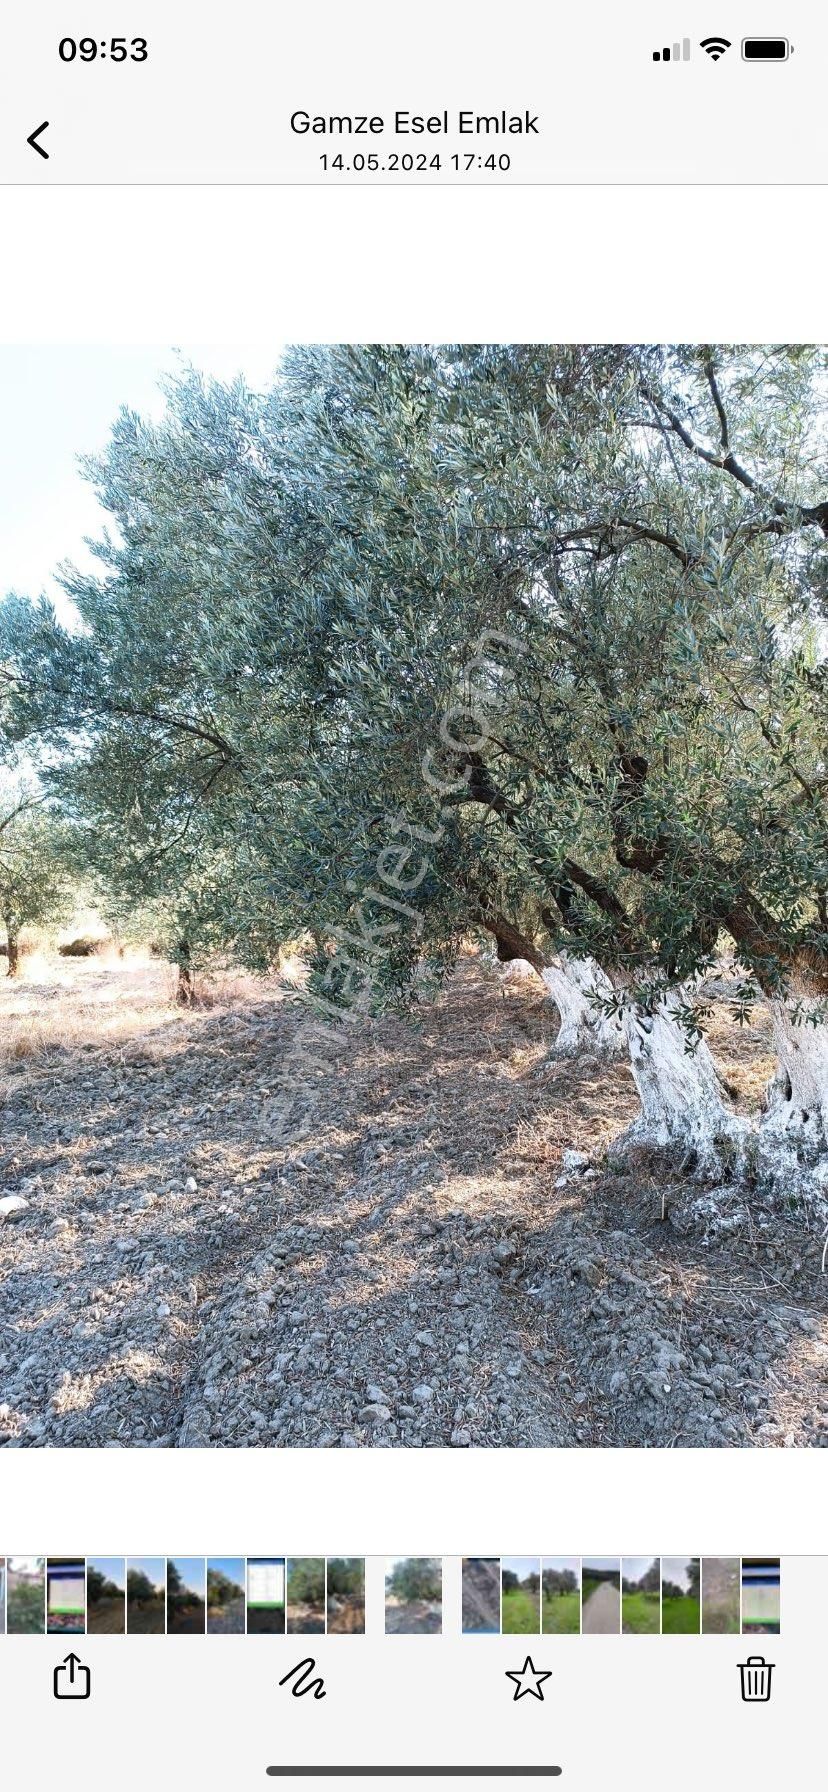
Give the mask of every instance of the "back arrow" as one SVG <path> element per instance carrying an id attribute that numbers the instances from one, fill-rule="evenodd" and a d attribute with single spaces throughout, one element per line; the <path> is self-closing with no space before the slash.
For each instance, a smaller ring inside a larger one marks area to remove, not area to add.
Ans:
<path id="1" fill-rule="evenodd" d="M 44 121 L 41 125 L 34 130 L 27 138 L 27 143 L 44 159 L 49 159 L 48 152 L 36 141 L 48 126 L 49 121 Z"/>

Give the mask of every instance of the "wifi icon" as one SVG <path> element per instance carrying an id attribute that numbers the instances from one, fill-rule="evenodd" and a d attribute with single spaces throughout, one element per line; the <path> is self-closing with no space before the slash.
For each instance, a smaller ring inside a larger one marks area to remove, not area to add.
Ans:
<path id="1" fill-rule="evenodd" d="M 701 41 L 700 46 L 712 60 L 718 61 L 731 46 L 730 41 L 721 36 L 712 36 Z"/>

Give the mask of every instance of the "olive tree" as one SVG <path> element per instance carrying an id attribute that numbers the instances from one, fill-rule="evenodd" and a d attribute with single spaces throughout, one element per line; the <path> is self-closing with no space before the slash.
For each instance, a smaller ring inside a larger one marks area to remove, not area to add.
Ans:
<path id="1" fill-rule="evenodd" d="M 52 924 L 62 918 L 70 902 L 72 885 L 67 853 L 66 831 L 46 806 L 44 798 L 31 783 L 9 775 L 0 779 L 0 919 L 5 930 L 7 976 L 16 977 L 20 968 L 20 937 L 23 927 Z"/>
<path id="2" fill-rule="evenodd" d="M 828 856 L 826 852 L 826 410 L 824 357 L 815 350 L 690 348 L 390 348 L 293 350 L 269 395 L 181 382 L 158 426 L 124 415 L 91 475 L 116 527 L 101 546 L 102 576 L 66 579 L 81 624 L 64 631 L 45 605 L 8 602 L 0 626 L 7 737 L 42 740 L 60 760 L 65 799 L 88 816 L 136 885 L 187 891 L 211 860 L 234 870 L 210 880 L 200 923 L 261 963 L 281 935 L 311 925 L 319 944 L 313 983 L 321 1010 L 343 1018 L 421 985 L 424 964 L 440 975 L 471 930 L 489 934 L 501 960 L 527 959 L 559 1005 L 563 1048 L 628 1050 L 643 1109 L 633 1134 L 717 1173 L 747 1158 L 772 1180 L 799 1158 L 828 1165 Z M 726 943 L 739 969 L 733 997 L 743 1011 L 760 994 L 772 1011 L 780 1067 L 758 1139 L 733 1113 L 705 1042 L 702 981 Z"/>

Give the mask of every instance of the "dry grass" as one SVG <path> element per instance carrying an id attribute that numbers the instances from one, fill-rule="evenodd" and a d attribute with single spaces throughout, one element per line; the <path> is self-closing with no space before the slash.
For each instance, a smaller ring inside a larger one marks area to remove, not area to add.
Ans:
<path id="1" fill-rule="evenodd" d="M 50 1054 L 78 1052 L 107 1042 L 114 1044 L 130 1040 L 138 1033 L 156 1030 L 171 1021 L 173 987 L 170 968 L 138 953 L 120 956 L 115 947 L 90 959 L 65 960 L 39 949 L 23 960 L 19 977 L 0 979 L 0 1067 L 28 1060 L 40 1062 Z"/>
<path id="2" fill-rule="evenodd" d="M 51 1054 L 70 1054 L 105 1046 L 129 1045 L 144 1036 L 183 1026 L 186 1012 L 176 1002 L 177 972 L 174 966 L 139 949 L 119 948 L 112 942 L 89 958 L 65 959 L 38 944 L 22 962 L 18 977 L 0 976 L 0 1067 L 29 1060 L 39 1064 Z M 266 982 L 230 968 L 196 979 L 193 1011 L 229 1012 L 261 1000 L 263 987 L 298 986 L 300 979 L 295 971 Z"/>

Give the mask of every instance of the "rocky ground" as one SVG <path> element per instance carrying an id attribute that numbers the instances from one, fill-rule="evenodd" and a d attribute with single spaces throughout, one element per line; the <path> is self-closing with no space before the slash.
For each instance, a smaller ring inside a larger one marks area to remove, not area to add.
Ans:
<path id="1" fill-rule="evenodd" d="M 366 1025 L 328 1050 L 316 1078 L 296 1076 L 291 1051 L 305 1018 L 282 984 L 225 980 L 191 1013 L 174 1009 L 169 967 L 116 958 L 32 963 L 0 993 L 0 1222 L 0 1439 L 6 1446 L 805 1445 L 828 1443 L 828 1307 L 819 1240 L 794 1216 L 767 1215 L 711 1242 L 685 1227 L 686 1191 L 646 1164 L 614 1175 L 603 1152 L 637 1108 L 628 1068 L 549 1059 L 556 1018 L 538 984 L 508 983 L 469 958 L 435 1005 Z M 721 1013 L 714 1022 L 713 1049 L 750 1108 L 771 1068 L 764 1022 L 740 1030 Z"/>

